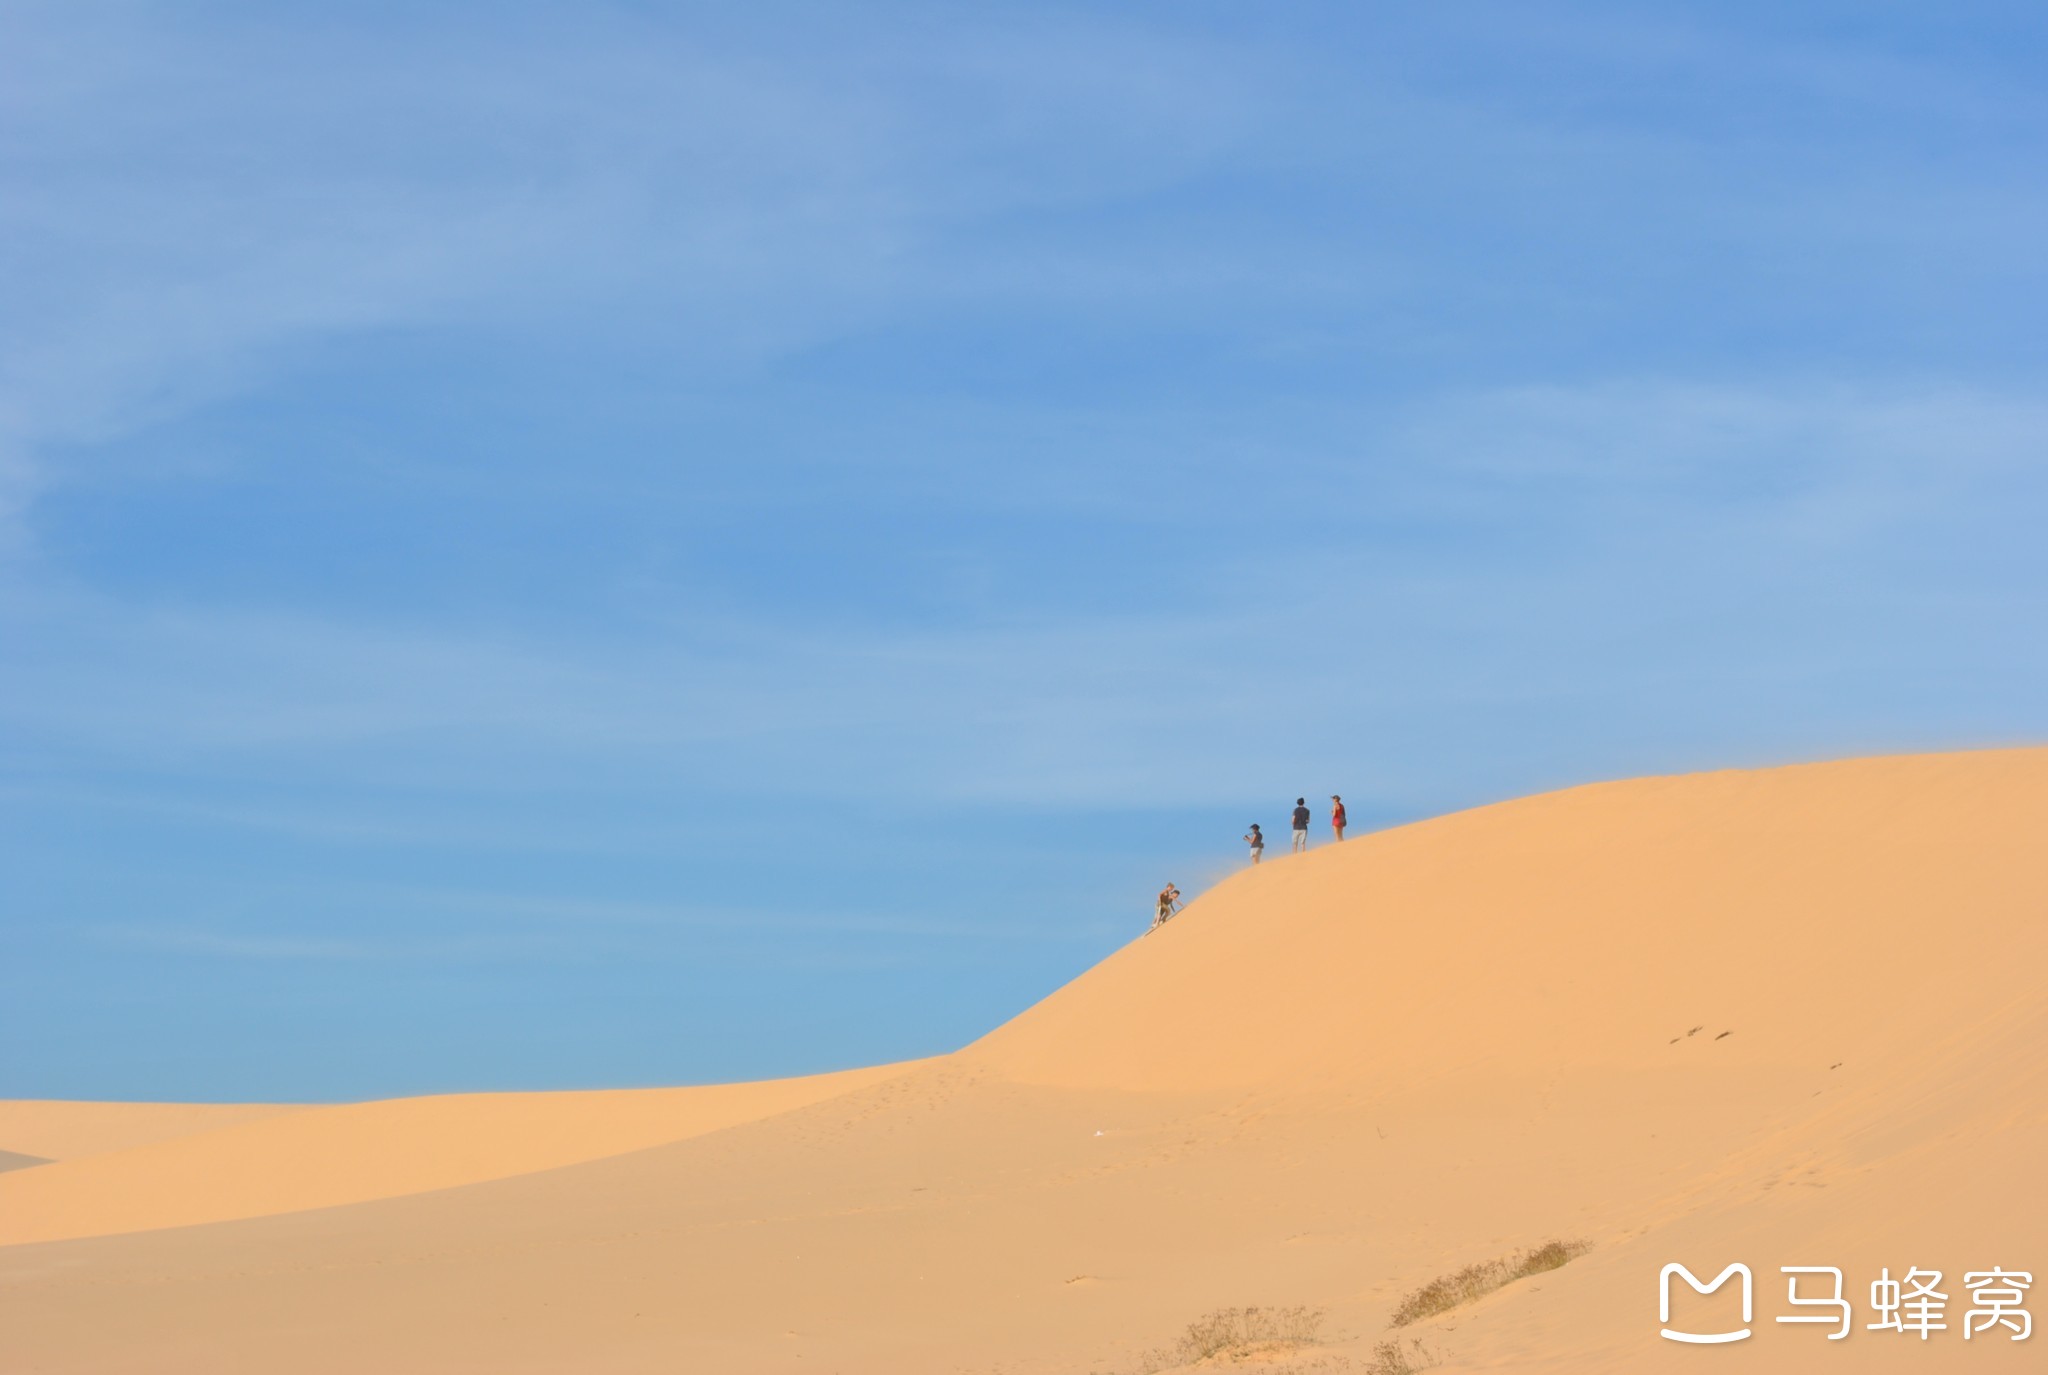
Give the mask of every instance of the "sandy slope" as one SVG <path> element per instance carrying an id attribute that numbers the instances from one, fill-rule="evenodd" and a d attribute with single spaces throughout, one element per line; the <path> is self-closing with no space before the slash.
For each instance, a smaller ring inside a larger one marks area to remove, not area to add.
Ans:
<path id="1" fill-rule="evenodd" d="M 0 1149 L 56 1161 L 120 1150 L 298 1110 L 290 1105 L 247 1104 L 108 1103 L 53 1100 L 0 1100 Z"/>
<path id="2" fill-rule="evenodd" d="M 2048 1154 L 2048 1022 L 2038 990 L 2048 906 L 2048 750 L 1889 759 L 1609 784 L 1509 803 L 1357 840 L 1229 879 L 1177 918 L 967 1050 L 684 1139 L 505 1178 L 334 1207 L 315 1190 L 271 1216 L 0 1249 L 0 1371 L 244 1371 L 1136 1371 L 1190 1319 L 1219 1304 L 1323 1306 L 1334 1341 L 1300 1366 L 1360 1370 L 1400 1295 L 1443 1271 L 1559 1236 L 1594 1243 L 1584 1259 L 1415 1329 L 1458 1370 L 1588 1371 L 2037 1368 L 2040 1345 L 1940 1334 L 1927 1344 L 1860 1329 L 1876 1268 L 1943 1267 L 1961 1313 L 1960 1271 L 1993 1265 L 2048 1270 L 2048 1198 L 2034 1170 Z M 1706 1273 L 1745 1259 L 1760 1278 L 1753 1339 L 1704 1351 L 1657 1338 L 1656 1271 L 1673 1259 Z M 1860 1330 L 1830 1350 L 1818 1329 L 1781 1326 L 1783 1264 L 1838 1264 L 1847 1272 Z M 44 1175 L 43 1217 L 150 1224 L 147 1197 L 109 1204 L 83 1178 L 67 1196 L 55 1164 L 0 1175 L 0 1187 Z M 181 1189 L 213 1198 L 259 1124 L 184 1139 Z M 488 1138 L 488 1099 L 455 1100 L 414 1139 Z M 207 1140 L 244 1143 L 208 1166 Z"/>
<path id="3" fill-rule="evenodd" d="M 38 1168 L 0 1181 L 0 1246 L 189 1225 L 347 1204 L 447 1188 L 554 1168 L 720 1130 L 842 1093 L 904 1071 L 900 1065 L 796 1079 L 673 1089 L 431 1096 L 300 1109 Z"/>

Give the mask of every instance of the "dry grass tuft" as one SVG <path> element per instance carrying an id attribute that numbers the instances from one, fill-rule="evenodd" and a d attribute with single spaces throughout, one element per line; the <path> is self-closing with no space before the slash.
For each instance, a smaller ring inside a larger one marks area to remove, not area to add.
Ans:
<path id="1" fill-rule="evenodd" d="M 1516 1279 L 1558 1269 L 1590 1249 L 1589 1243 L 1552 1241 L 1523 1254 Z"/>
<path id="2" fill-rule="evenodd" d="M 1242 1307 L 1216 1310 L 1192 1322 L 1174 1345 L 1152 1353 L 1145 1368 L 1150 1372 L 1210 1361 L 1225 1363 L 1249 1357 L 1283 1353 L 1317 1344 L 1326 1314 L 1323 1310 L 1299 1306 L 1283 1308 Z"/>
<path id="3" fill-rule="evenodd" d="M 1534 1249 L 1508 1257 L 1474 1264 L 1448 1275 L 1440 1277 L 1407 1296 L 1393 1314 L 1390 1325 L 1400 1328 L 1478 1299 L 1520 1279 L 1560 1268 L 1589 1249 L 1587 1243 L 1552 1241 Z"/>
<path id="4" fill-rule="evenodd" d="M 1420 1341 L 1411 1341 L 1408 1351 L 1397 1341 L 1390 1340 L 1379 1343 L 1375 1348 L 1372 1361 L 1365 1369 L 1365 1375 L 1414 1375 L 1440 1364 L 1440 1357 L 1425 1348 Z"/>

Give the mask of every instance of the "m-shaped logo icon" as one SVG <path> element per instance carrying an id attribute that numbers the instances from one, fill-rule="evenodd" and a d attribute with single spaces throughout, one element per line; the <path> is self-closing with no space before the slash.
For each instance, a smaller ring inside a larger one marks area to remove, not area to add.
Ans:
<path id="1" fill-rule="evenodd" d="M 1753 1315 L 1753 1277 L 1749 1267 L 1741 1263 L 1730 1264 L 1710 1282 L 1704 1283 L 1686 1267 L 1677 1263 L 1669 1263 L 1661 1269 L 1659 1284 L 1661 1335 L 1666 1339 L 1689 1344 L 1722 1344 L 1746 1339 L 1752 1334 L 1749 1325 Z M 1675 1330 L 1670 1326 L 1673 1276 L 1682 1277 L 1695 1292 L 1702 1295 L 1712 1294 L 1735 1275 L 1740 1275 L 1741 1329 L 1704 1333 Z"/>

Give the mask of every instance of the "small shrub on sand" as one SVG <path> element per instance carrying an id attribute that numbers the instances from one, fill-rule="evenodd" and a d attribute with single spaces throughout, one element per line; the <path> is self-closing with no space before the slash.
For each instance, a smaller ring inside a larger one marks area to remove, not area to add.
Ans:
<path id="1" fill-rule="evenodd" d="M 1146 1368 L 1152 1372 L 1214 1359 L 1228 1361 L 1243 1357 L 1281 1353 L 1316 1344 L 1326 1315 L 1323 1310 L 1297 1306 L 1285 1308 L 1242 1307 L 1216 1310 L 1192 1322 L 1173 1345 L 1150 1354 Z"/>
<path id="2" fill-rule="evenodd" d="M 1553 1241 L 1534 1249 L 1504 1258 L 1474 1264 L 1438 1278 L 1407 1296 L 1393 1314 L 1390 1325 L 1399 1328 L 1469 1303 L 1525 1277 L 1558 1269 L 1588 1249 L 1587 1243 Z"/>
<path id="3" fill-rule="evenodd" d="M 1512 1278 L 1520 1278 L 1558 1269 L 1590 1248 L 1588 1243 L 1551 1241 L 1522 1255 L 1518 1273 Z"/>
<path id="4" fill-rule="evenodd" d="M 1404 1350 L 1400 1342 L 1389 1340 L 1376 1345 L 1371 1363 L 1365 1367 L 1365 1375 L 1413 1375 L 1441 1364 L 1439 1358 L 1419 1341 L 1412 1341 L 1409 1349 Z"/>

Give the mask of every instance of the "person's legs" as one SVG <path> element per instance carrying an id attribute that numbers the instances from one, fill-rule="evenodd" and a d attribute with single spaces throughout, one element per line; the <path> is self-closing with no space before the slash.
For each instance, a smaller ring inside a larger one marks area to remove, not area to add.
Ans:
<path id="1" fill-rule="evenodd" d="M 1344 839 L 1344 832 L 1345 828 L 1343 824 L 1333 824 L 1333 828 L 1335 835 L 1335 839 L 1340 842 Z"/>
<path id="2" fill-rule="evenodd" d="M 1292 832 L 1292 850 L 1296 853 L 1304 852 L 1307 847 L 1307 831 L 1302 829 L 1297 829 Z"/>

